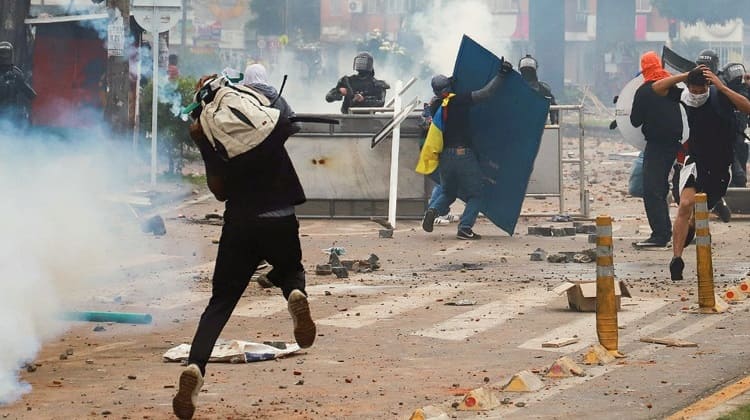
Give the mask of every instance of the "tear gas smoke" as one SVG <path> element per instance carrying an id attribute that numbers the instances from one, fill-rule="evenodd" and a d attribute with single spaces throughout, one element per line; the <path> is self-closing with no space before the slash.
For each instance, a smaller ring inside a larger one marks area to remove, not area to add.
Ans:
<path id="1" fill-rule="evenodd" d="M 19 383 L 18 370 L 23 364 L 34 359 L 43 342 L 64 331 L 66 324 L 57 321 L 58 313 L 64 309 L 67 296 L 89 284 L 92 267 L 114 262 L 124 245 L 113 229 L 116 215 L 99 198 L 112 187 L 117 175 L 111 167 L 112 162 L 101 146 L 102 136 L 85 144 L 65 143 L 31 133 L 16 131 L 9 124 L 0 122 L 0 188 L 4 196 L 0 203 L 0 214 L 3 236 L 0 242 L 0 276 L 3 282 L 3 290 L 0 294 L 0 333 L 3 350 L 0 354 L 0 404 L 10 403 L 30 390 L 30 385 Z"/>

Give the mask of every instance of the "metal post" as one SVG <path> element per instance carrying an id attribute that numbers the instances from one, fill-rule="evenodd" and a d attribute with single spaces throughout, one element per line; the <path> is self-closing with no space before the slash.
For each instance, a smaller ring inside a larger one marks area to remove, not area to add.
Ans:
<path id="1" fill-rule="evenodd" d="M 140 105 L 142 69 L 142 48 L 143 32 L 141 32 L 138 39 L 137 64 L 136 84 L 135 93 L 135 97 L 134 122 L 132 144 L 134 157 L 137 154 L 138 140 L 140 133 Z"/>
<path id="2" fill-rule="evenodd" d="M 127 55 L 130 21 L 130 0 L 108 0 L 107 4 L 110 15 L 110 23 L 114 22 L 121 17 L 122 27 L 116 26 L 121 33 L 115 34 L 123 39 L 125 44 L 123 50 L 108 54 L 107 64 L 105 118 L 109 124 L 112 131 L 125 140 L 130 128 L 129 119 L 129 96 L 130 82 L 129 61 Z M 110 26 L 108 30 L 116 27 Z"/>
<path id="3" fill-rule="evenodd" d="M 390 177 L 389 200 L 389 205 L 388 220 L 392 228 L 395 229 L 396 225 L 397 200 L 398 196 L 398 175 L 399 161 L 400 139 L 400 123 L 394 129 L 392 135 L 392 145 L 391 156 Z M 394 114 L 398 114 L 401 110 L 402 102 L 401 97 L 398 93 L 394 102 Z M 402 81 L 398 80 L 396 83 L 395 88 L 396 92 L 400 92 L 402 89 Z"/>
<path id="4" fill-rule="evenodd" d="M 157 9 L 156 2 L 154 2 L 152 21 L 152 40 L 151 44 L 152 60 L 152 119 L 151 142 L 151 161 L 150 182 L 152 186 L 156 186 L 157 158 L 157 145 L 158 137 L 157 133 L 158 109 L 158 77 L 159 39 Z"/>

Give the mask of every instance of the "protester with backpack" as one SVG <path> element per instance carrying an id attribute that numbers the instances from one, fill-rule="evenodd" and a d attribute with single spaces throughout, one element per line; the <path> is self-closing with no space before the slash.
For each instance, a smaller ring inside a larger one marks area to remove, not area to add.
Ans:
<path id="1" fill-rule="evenodd" d="M 213 75 L 202 78 L 197 87 L 196 106 L 191 113 L 194 120 L 190 127 L 190 135 L 198 147 L 205 164 L 209 188 L 218 200 L 226 202 L 224 221 L 212 283 L 212 296 L 200 319 L 185 369 L 179 378 L 179 390 L 173 400 L 174 414 L 181 419 L 191 419 L 195 411 L 196 402 L 205 374 L 205 368 L 215 343 L 261 260 L 267 260 L 274 268 L 266 277 L 284 294 L 293 322 L 294 337 L 301 349 L 310 347 L 315 340 L 316 326 L 312 319 L 305 289 L 305 280 L 297 220 L 293 206 L 306 202 L 304 192 L 284 144 L 289 137 L 300 130 L 293 121 L 294 113 L 282 96 L 265 80 L 265 69 L 258 65 L 249 87 L 233 83 L 225 77 Z"/>

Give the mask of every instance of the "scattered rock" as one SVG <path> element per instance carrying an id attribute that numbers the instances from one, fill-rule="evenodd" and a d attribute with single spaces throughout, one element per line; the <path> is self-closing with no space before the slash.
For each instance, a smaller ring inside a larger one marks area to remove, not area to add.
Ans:
<path id="1" fill-rule="evenodd" d="M 318 275 L 329 275 L 333 274 L 332 268 L 330 264 L 318 264 L 320 265 L 316 265 L 315 274 Z"/>
<path id="2" fill-rule="evenodd" d="M 106 331 L 105 327 L 100 325 L 98 325 L 93 328 L 94 333 L 95 332 L 99 332 Z"/>
<path id="3" fill-rule="evenodd" d="M 556 254 L 552 254 L 547 256 L 547 261 L 551 263 L 566 263 L 568 262 L 568 258 L 566 255 L 557 253 Z"/>
<path id="4" fill-rule="evenodd" d="M 337 267 L 332 267 L 332 271 L 334 275 L 338 278 L 348 278 L 348 271 L 345 267 L 341 266 Z"/>
<path id="5" fill-rule="evenodd" d="M 393 238 L 393 233 L 395 232 L 391 229 L 382 229 L 380 230 L 379 231 L 379 238 L 384 238 L 388 239 Z"/>
<path id="6" fill-rule="evenodd" d="M 547 257 L 547 252 L 540 248 L 537 248 L 535 251 L 530 254 L 530 260 L 533 261 L 544 261 Z"/>

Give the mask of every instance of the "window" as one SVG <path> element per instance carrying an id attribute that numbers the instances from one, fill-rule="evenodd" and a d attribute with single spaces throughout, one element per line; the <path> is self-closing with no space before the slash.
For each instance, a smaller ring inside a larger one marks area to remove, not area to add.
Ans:
<path id="1" fill-rule="evenodd" d="M 639 13 L 650 13 L 652 10 L 651 0 L 636 0 L 636 12 Z"/>
<path id="2" fill-rule="evenodd" d="M 386 12 L 390 14 L 396 14 L 398 15 L 407 13 L 407 0 L 387 0 L 387 8 Z"/>
<path id="3" fill-rule="evenodd" d="M 378 1 L 376 0 L 367 0 L 366 7 L 366 13 L 371 15 L 378 14 L 378 10 L 377 4 L 378 6 Z"/>
<path id="4" fill-rule="evenodd" d="M 576 9 L 578 13 L 588 13 L 590 9 L 589 8 L 589 0 L 577 0 L 577 9 Z"/>

